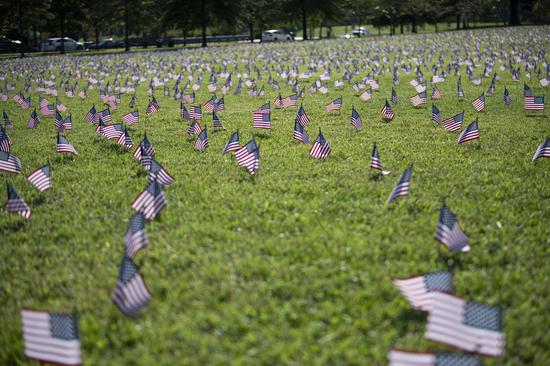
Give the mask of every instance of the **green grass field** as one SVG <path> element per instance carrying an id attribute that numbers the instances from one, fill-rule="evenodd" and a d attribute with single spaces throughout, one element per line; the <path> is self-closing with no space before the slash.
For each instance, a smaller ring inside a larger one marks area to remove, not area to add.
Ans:
<path id="1" fill-rule="evenodd" d="M 334 72 L 327 95 L 307 93 L 308 86 L 319 76 L 302 83 L 308 96 L 301 102 L 313 122 L 307 129 L 312 141 L 320 128 L 334 151 L 324 162 L 310 158 L 307 147 L 292 140 L 296 108 L 272 111 L 273 130 L 255 135 L 260 147 L 260 172 L 252 177 L 228 155 L 219 155 L 231 133 L 239 127 L 242 145 L 252 137 L 252 111 L 279 94 L 264 81 L 266 97 L 233 96 L 235 85 L 225 98 L 226 110 L 219 114 L 227 131 L 214 132 L 206 116 L 210 146 L 204 153 L 195 151 L 179 113 L 179 102 L 157 90 L 161 111 L 146 119 L 147 80 L 137 90 L 141 122 L 129 129 L 135 144 L 146 133 L 156 150 L 156 158 L 176 180 L 165 191 L 168 205 L 159 218 L 147 224 L 150 246 L 135 257 L 152 295 L 152 302 L 134 318 L 126 318 L 110 299 L 117 278 L 132 201 L 146 187 L 146 172 L 132 155 L 99 136 L 83 117 L 92 104 L 101 105 L 96 88 L 85 99 L 59 97 L 72 113 L 74 130 L 65 134 L 79 153 L 74 158 L 58 156 L 53 118 L 45 118 L 33 131 L 25 127 L 31 110 L 23 110 L 12 100 L 0 104 L 14 121 L 12 153 L 22 160 L 22 175 L 0 173 L 0 187 L 10 181 L 34 212 L 29 221 L 0 209 L 0 365 L 26 365 L 19 312 L 22 306 L 78 313 L 84 365 L 385 365 L 391 347 L 425 351 L 443 351 L 452 349 L 424 339 L 426 314 L 413 310 L 392 282 L 392 278 L 452 269 L 457 296 L 503 308 L 506 356 L 486 361 L 485 365 L 548 365 L 550 358 L 549 312 L 550 198 L 550 160 L 530 161 L 537 147 L 550 133 L 548 112 L 527 114 L 522 108 L 524 65 L 520 62 L 522 82 L 511 82 L 510 71 L 500 72 L 498 58 L 494 68 L 501 77 L 484 113 L 476 113 L 469 102 L 486 90 L 490 77 L 478 88 L 467 80 L 464 65 L 460 68 L 467 100 L 457 99 L 455 74 L 439 85 L 443 98 L 435 103 L 445 118 L 465 110 L 464 127 L 478 116 L 481 140 L 457 146 L 458 133 L 450 133 L 431 122 L 431 103 L 415 110 L 407 99 L 416 93 L 407 82 L 415 77 L 401 72 L 395 120 L 383 123 L 379 111 L 392 89 L 391 71 L 379 76 L 381 88 L 368 103 L 360 100 L 348 83 L 343 90 L 334 90 L 333 82 L 343 74 Z M 306 62 L 338 52 L 343 63 L 354 58 L 366 61 L 365 50 L 393 60 L 397 52 L 388 48 L 414 45 L 417 49 L 474 50 L 474 40 L 448 33 L 437 35 L 276 45 L 250 45 L 164 53 L 135 53 L 128 56 L 79 58 L 81 67 L 91 68 L 87 62 L 102 62 L 112 83 L 117 65 L 124 68 L 134 63 L 166 75 L 162 65 L 193 63 L 211 62 L 219 72 L 221 59 L 237 59 L 242 70 L 248 59 L 261 65 L 302 57 Z M 478 31 L 482 46 L 474 75 L 483 71 L 483 58 L 503 44 L 506 51 L 547 52 L 549 28 L 522 28 L 520 32 Z M 471 252 L 452 254 L 433 239 L 442 200 L 446 201 L 470 240 Z M 9 73 L 15 68 L 45 70 L 44 77 L 75 65 L 71 56 L 3 61 L 0 69 Z M 53 188 L 40 194 L 24 177 L 50 160 L 53 170 Z M 386 206 L 385 202 L 407 164 L 414 163 L 410 194 Z M 384 168 L 392 174 L 378 180 L 369 167 L 373 143 L 377 143 Z M 344 97 L 342 112 L 325 113 L 323 106 L 340 95 Z M 113 112 L 115 123 L 129 110 L 130 95 L 122 95 L 122 104 Z M 349 123 L 352 106 L 362 115 L 363 129 L 357 132 Z M 203 86 L 197 93 L 197 102 L 204 103 L 212 95 L 205 89 L 210 72 L 204 72 Z M 526 80 L 536 96 L 547 93 L 531 71 L 532 81 Z M 508 87 L 514 103 L 507 107 L 502 101 L 504 86 Z M 29 75 L 18 79 L 16 91 L 21 90 Z M 290 87 L 281 80 L 283 97 L 291 93 Z M 372 63 L 354 79 L 367 75 Z M 122 70 L 121 81 L 129 74 Z"/>

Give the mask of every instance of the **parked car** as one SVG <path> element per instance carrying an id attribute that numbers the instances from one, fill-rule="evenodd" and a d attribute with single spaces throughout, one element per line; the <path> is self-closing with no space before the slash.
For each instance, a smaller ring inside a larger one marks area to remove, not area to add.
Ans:
<path id="1" fill-rule="evenodd" d="M 267 30 L 262 33 L 262 41 L 289 41 L 293 39 L 291 35 L 284 32 L 280 30 Z"/>
<path id="2" fill-rule="evenodd" d="M 50 38 L 42 42 L 40 49 L 42 51 L 61 51 L 61 46 L 62 40 L 59 36 L 54 38 Z M 83 50 L 84 48 L 83 43 L 75 41 L 73 38 L 64 37 L 64 47 L 66 51 Z"/>
<path id="3" fill-rule="evenodd" d="M 125 45 L 123 41 L 113 40 L 112 38 L 110 39 L 105 39 L 101 40 L 98 44 L 93 43 L 88 47 L 91 49 L 108 49 L 121 48 L 125 47 Z"/>
<path id="4" fill-rule="evenodd" d="M 367 29 L 363 27 L 359 27 L 359 28 L 352 30 L 352 36 L 358 37 L 367 36 L 369 35 L 369 33 Z"/>
<path id="5" fill-rule="evenodd" d="M 22 46 L 22 45 L 21 41 L 16 40 L 12 40 L 6 37 L 0 36 L 0 52 L 17 52 L 21 50 Z"/>

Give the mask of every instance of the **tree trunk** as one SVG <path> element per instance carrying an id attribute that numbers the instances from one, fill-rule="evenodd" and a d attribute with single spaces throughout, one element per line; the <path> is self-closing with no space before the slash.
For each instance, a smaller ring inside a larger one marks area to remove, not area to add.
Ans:
<path id="1" fill-rule="evenodd" d="M 124 2 L 124 6 L 125 28 L 125 52 L 128 52 L 130 48 L 129 41 L 129 25 L 128 6 L 128 0 L 125 0 Z"/>
<path id="2" fill-rule="evenodd" d="M 513 26 L 520 25 L 519 12 L 519 0 L 510 0 L 510 25 Z"/>
<path id="3" fill-rule="evenodd" d="M 207 25 L 207 21 L 206 16 L 207 16 L 206 11 L 205 0 L 201 0 L 201 22 L 202 38 L 202 42 L 201 47 L 207 47 L 206 32 Z"/>
<path id="4" fill-rule="evenodd" d="M 404 32 L 404 26 L 402 22 L 400 25 L 400 33 L 403 34 Z"/>
<path id="5" fill-rule="evenodd" d="M 416 17 L 414 14 L 412 17 L 412 33 L 417 33 L 417 28 Z"/>
<path id="6" fill-rule="evenodd" d="M 253 22 L 249 22 L 250 39 L 250 42 L 253 43 L 254 41 L 253 24 Z"/>
<path id="7" fill-rule="evenodd" d="M 467 22 L 465 16 L 463 19 L 463 29 L 467 29 L 468 28 L 467 26 Z"/>
<path id="8" fill-rule="evenodd" d="M 457 14 L 456 17 L 456 30 L 460 30 L 460 14 Z"/>
<path id="9" fill-rule="evenodd" d="M 305 0 L 302 0 L 302 10 L 301 8 L 302 14 L 302 20 L 303 36 L 303 40 L 308 40 L 307 31 L 307 16 Z"/>
<path id="10" fill-rule="evenodd" d="M 319 28 L 319 39 L 322 39 L 322 23 Z"/>

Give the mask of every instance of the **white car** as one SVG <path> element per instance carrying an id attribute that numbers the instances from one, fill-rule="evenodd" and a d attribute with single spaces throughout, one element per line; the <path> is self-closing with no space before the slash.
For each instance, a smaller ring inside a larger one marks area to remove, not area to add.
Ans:
<path id="1" fill-rule="evenodd" d="M 262 33 L 262 41 L 288 41 L 292 40 L 292 37 L 288 34 L 282 31 L 278 30 L 267 30 Z"/>
<path id="2" fill-rule="evenodd" d="M 55 38 L 50 38 L 42 42 L 40 49 L 42 51 L 61 51 L 61 38 L 57 37 Z M 64 40 L 64 45 L 65 51 L 83 50 L 84 48 L 83 43 L 78 42 L 71 38 L 65 37 Z"/>

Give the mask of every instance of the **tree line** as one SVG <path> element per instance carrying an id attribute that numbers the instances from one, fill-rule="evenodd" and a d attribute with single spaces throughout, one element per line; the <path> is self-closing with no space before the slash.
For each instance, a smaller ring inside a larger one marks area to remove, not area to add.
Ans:
<path id="1" fill-rule="evenodd" d="M 313 29 L 325 29 L 327 35 L 331 35 L 332 26 L 340 24 L 352 25 L 371 24 L 376 28 L 389 26 L 390 34 L 403 33 L 404 27 L 415 33 L 419 25 L 428 23 L 436 25 L 441 22 L 452 22 L 459 29 L 468 28 L 472 22 L 494 22 L 506 25 L 519 25 L 523 23 L 547 23 L 550 18 L 550 2 L 545 0 L 316 0 L 97 0 L 0 0 L 0 20 L 1 34 L 20 40 L 27 45 L 37 45 L 44 36 L 69 36 L 73 38 L 98 41 L 103 35 L 114 35 L 124 39 L 128 50 L 131 37 L 152 39 L 179 36 L 183 38 L 193 35 L 202 36 L 202 45 L 206 46 L 207 34 L 249 34 L 251 41 L 266 28 L 278 28 L 300 31 L 304 39 L 311 39 Z"/>

